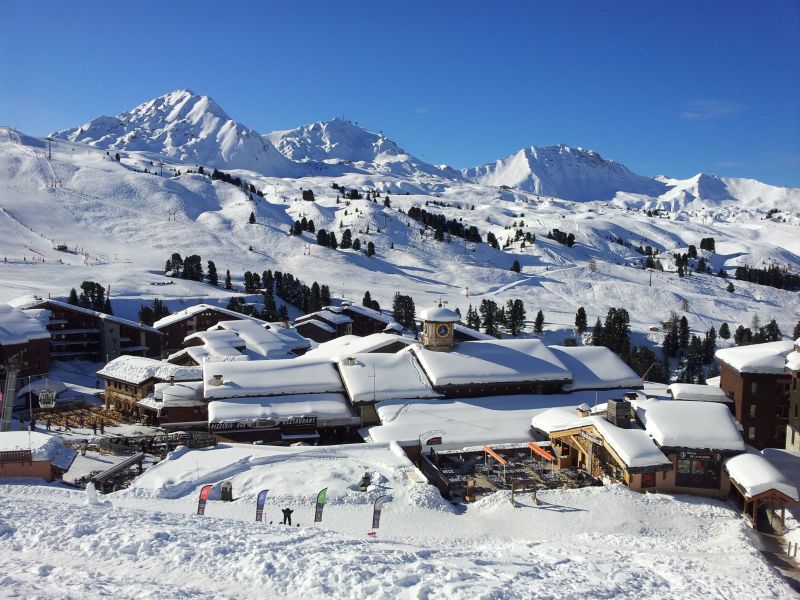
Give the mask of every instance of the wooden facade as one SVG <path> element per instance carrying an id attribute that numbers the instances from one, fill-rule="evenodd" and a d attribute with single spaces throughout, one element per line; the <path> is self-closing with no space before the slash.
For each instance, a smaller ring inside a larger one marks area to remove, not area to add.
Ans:
<path id="1" fill-rule="evenodd" d="M 49 372 L 50 354 L 50 341 L 47 339 L 34 339 L 18 344 L 0 344 L 0 364 L 7 364 L 10 359 L 16 355 L 21 353 L 22 357 L 22 368 L 19 373 L 19 377 L 23 378 L 41 376 L 45 375 Z"/>
<path id="2" fill-rule="evenodd" d="M 790 378 L 788 421 L 786 432 L 786 441 L 785 446 L 787 450 L 800 451 L 800 370 L 792 370 L 787 366 L 786 371 Z M 800 353 L 800 345 L 796 345 L 795 351 Z"/>
<path id="3" fill-rule="evenodd" d="M 759 449 L 770 447 L 784 447 L 786 443 L 786 433 L 789 422 L 791 376 L 787 373 L 777 374 L 741 373 L 722 361 L 720 368 L 720 386 L 734 402 L 732 407 L 735 417 L 743 427 L 743 435 L 745 442 Z"/>

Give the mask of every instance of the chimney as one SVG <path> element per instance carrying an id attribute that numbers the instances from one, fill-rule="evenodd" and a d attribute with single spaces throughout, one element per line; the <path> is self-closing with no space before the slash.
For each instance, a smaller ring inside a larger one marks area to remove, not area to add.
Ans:
<path id="1" fill-rule="evenodd" d="M 348 366 L 355 366 L 357 361 L 355 357 L 347 357 L 345 363 Z"/>
<path id="2" fill-rule="evenodd" d="M 591 413 L 591 409 L 589 405 L 584 403 L 576 407 L 577 415 L 582 418 L 589 417 Z"/>
<path id="3" fill-rule="evenodd" d="M 223 381 L 223 376 L 220 374 L 214 374 L 212 378 L 211 385 L 216 387 L 222 385 Z"/>
<path id="4" fill-rule="evenodd" d="M 174 386 L 175 384 L 175 378 L 174 376 L 170 376 L 169 379 L 169 384 L 170 386 Z"/>
<path id="5" fill-rule="evenodd" d="M 607 402 L 606 418 L 609 422 L 621 428 L 629 428 L 631 419 L 631 403 L 627 400 L 614 400 L 612 399 Z"/>

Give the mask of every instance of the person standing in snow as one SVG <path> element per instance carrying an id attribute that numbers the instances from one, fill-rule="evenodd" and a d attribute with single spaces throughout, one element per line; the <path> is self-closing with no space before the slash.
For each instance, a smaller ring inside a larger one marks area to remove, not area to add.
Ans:
<path id="1" fill-rule="evenodd" d="M 104 435 L 104 423 L 101 419 L 100 426 L 100 434 L 103 435 Z"/>
<path id="2" fill-rule="evenodd" d="M 294 511 L 288 507 L 284 509 L 282 509 L 283 517 L 283 522 L 282 524 L 291 526 L 291 515 Z"/>
<path id="3" fill-rule="evenodd" d="M 95 421 L 93 421 L 92 426 L 93 431 L 93 435 L 97 435 L 97 422 Z"/>
<path id="4" fill-rule="evenodd" d="M 49 417 L 46 421 L 46 429 L 47 431 L 51 431 L 51 421 Z"/>

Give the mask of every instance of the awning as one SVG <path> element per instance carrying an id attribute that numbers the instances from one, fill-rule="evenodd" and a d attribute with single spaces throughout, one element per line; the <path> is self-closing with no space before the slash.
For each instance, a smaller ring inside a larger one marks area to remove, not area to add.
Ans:
<path id="1" fill-rule="evenodd" d="M 545 450 L 535 443 L 533 442 L 529 442 L 528 445 L 532 452 L 550 461 L 555 461 L 555 457 L 550 453 Z"/>

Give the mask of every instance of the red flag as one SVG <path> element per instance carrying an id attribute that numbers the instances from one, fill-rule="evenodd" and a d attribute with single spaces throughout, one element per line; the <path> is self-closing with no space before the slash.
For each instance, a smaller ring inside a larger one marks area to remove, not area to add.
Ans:
<path id="1" fill-rule="evenodd" d="M 204 515 L 205 507 L 212 488 L 213 486 L 209 484 L 202 487 L 200 493 L 197 512 L 198 515 Z"/>

